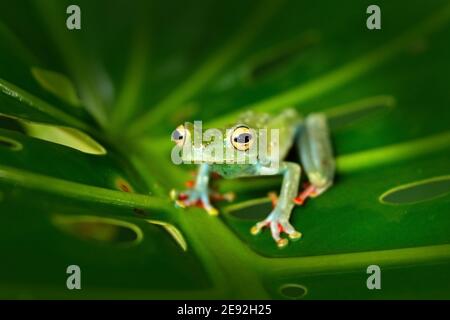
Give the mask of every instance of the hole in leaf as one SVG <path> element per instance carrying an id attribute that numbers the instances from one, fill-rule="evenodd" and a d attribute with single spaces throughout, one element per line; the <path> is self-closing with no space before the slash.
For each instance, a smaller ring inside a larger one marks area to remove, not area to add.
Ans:
<path id="1" fill-rule="evenodd" d="M 231 205 L 225 208 L 225 212 L 227 212 L 232 216 L 244 220 L 261 220 L 265 218 L 272 210 L 272 204 L 269 198 L 261 198 L 259 199 L 255 199 Z"/>
<path id="2" fill-rule="evenodd" d="M 41 87 L 53 94 L 57 97 L 71 105 L 79 107 L 81 104 L 76 91 L 75 87 L 70 79 L 64 75 L 60 73 L 43 69 L 36 67 L 31 68 L 31 72 L 36 81 L 41 85 Z"/>
<path id="3" fill-rule="evenodd" d="M 88 154 L 99 155 L 104 155 L 107 153 L 105 148 L 88 135 L 79 130 L 72 128 L 53 125 L 30 122 L 31 121 L 20 120 L 25 130 L 26 134 L 32 137 L 50 142 L 66 146 Z"/>
<path id="4" fill-rule="evenodd" d="M 7 122 L 10 126 L 5 128 L 24 133 L 29 136 L 50 142 L 63 145 L 85 153 L 97 155 L 103 155 L 107 153 L 106 149 L 91 137 L 80 130 L 69 127 L 60 126 L 49 124 L 39 123 L 19 118 L 13 116 L 0 114 L 0 125 Z M 14 123 L 16 128 L 12 127 Z"/>
<path id="5" fill-rule="evenodd" d="M 6 148 L 15 151 L 17 151 L 22 149 L 22 144 L 10 138 L 0 136 L 0 147 Z"/>
<path id="6" fill-rule="evenodd" d="M 280 287 L 280 294 L 289 299 L 300 299 L 306 296 L 308 291 L 306 287 L 302 285 L 298 284 L 286 284 Z"/>
<path id="7" fill-rule="evenodd" d="M 389 190 L 380 196 L 380 202 L 384 204 L 392 204 L 396 205 L 417 203 L 435 199 L 446 195 L 450 193 L 450 176 L 440 176 L 399 186 Z"/>
<path id="8" fill-rule="evenodd" d="M 135 245 L 141 242 L 143 237 L 142 230 L 136 225 L 123 221 L 114 219 L 91 216 L 72 216 L 54 215 L 51 221 L 61 230 L 82 240 L 111 245 L 126 246 Z"/>
<path id="9" fill-rule="evenodd" d="M 187 251 L 187 243 L 180 230 L 171 224 L 162 221 L 152 220 L 146 220 L 151 224 L 158 225 L 163 227 L 173 238 L 183 251 Z"/>
<path id="10" fill-rule="evenodd" d="M 117 178 L 115 181 L 115 184 L 118 189 L 124 192 L 130 193 L 134 193 L 134 189 L 132 187 L 128 182 L 121 178 Z"/>
<path id="11" fill-rule="evenodd" d="M 12 131 L 20 132 L 21 133 L 25 133 L 23 127 L 18 120 L 11 117 L 7 117 L 3 115 L 0 112 L 0 128 L 6 129 Z"/>

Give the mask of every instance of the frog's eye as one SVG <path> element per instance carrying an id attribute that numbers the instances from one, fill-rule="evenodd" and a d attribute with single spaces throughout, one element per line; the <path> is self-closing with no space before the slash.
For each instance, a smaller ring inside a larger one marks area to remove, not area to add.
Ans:
<path id="1" fill-rule="evenodd" d="M 179 146 L 181 147 L 184 143 L 188 134 L 188 132 L 183 125 L 181 125 L 177 127 L 172 134 L 171 139 L 173 141 Z"/>
<path id="2" fill-rule="evenodd" d="M 240 126 L 236 128 L 235 128 L 232 134 L 231 135 L 231 142 L 234 147 L 238 150 L 243 151 L 249 150 L 253 142 L 253 137 L 249 128 L 245 126 Z"/>

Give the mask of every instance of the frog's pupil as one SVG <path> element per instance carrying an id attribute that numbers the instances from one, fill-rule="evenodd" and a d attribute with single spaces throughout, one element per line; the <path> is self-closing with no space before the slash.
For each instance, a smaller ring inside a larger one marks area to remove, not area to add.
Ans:
<path id="1" fill-rule="evenodd" d="M 248 143 L 251 139 L 252 138 L 251 134 L 247 133 L 243 133 L 241 134 L 236 137 L 235 137 L 234 141 L 240 143 Z"/>

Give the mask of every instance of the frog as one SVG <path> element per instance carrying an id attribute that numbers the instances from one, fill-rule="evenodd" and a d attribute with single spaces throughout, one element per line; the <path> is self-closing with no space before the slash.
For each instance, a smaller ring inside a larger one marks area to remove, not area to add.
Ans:
<path id="1" fill-rule="evenodd" d="M 215 216 L 220 212 L 210 203 L 212 199 L 218 196 L 216 192 L 209 187 L 212 175 L 218 175 L 226 179 L 272 176 L 278 175 L 282 177 L 281 188 L 279 194 L 273 201 L 273 208 L 266 218 L 256 223 L 250 230 L 251 234 L 256 235 L 260 234 L 263 229 L 269 229 L 272 237 L 279 248 L 283 248 L 291 241 L 299 240 L 303 235 L 290 222 L 292 211 L 296 205 L 303 205 L 308 198 L 314 198 L 322 194 L 333 185 L 335 173 L 335 160 L 333 152 L 328 121 L 325 114 L 319 112 L 308 114 L 305 118 L 293 108 L 288 108 L 275 115 L 263 112 L 249 111 L 243 113 L 226 129 L 218 129 L 223 135 L 216 139 L 225 151 L 234 150 L 229 154 L 217 156 L 205 155 L 198 157 L 199 151 L 204 151 L 209 143 L 202 142 L 194 148 L 194 152 L 180 151 L 183 163 L 194 161 L 199 167 L 195 182 L 189 189 L 179 193 L 172 190 L 172 198 L 177 206 L 184 208 L 201 204 L 208 214 Z M 192 137 L 197 133 L 191 123 L 186 123 L 177 127 L 171 135 L 171 139 L 179 149 L 194 145 Z M 256 143 L 262 132 L 266 133 L 264 138 L 267 142 L 267 152 L 263 154 L 258 153 L 250 162 L 250 151 Z M 292 148 L 297 150 L 299 161 L 290 161 L 286 159 Z M 304 171 L 308 181 L 299 192 L 302 172 Z M 277 133 L 273 136 L 267 134 L 268 131 Z M 245 160 L 239 162 L 237 158 Z"/>

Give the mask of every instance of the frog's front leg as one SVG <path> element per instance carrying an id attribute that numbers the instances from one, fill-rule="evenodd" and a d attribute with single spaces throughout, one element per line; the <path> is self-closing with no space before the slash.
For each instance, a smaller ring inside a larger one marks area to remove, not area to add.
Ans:
<path id="1" fill-rule="evenodd" d="M 289 221 L 295 203 L 291 200 L 297 195 L 301 172 L 301 168 L 299 164 L 290 162 L 283 162 L 278 169 L 263 167 L 259 168 L 257 173 L 260 175 L 275 175 L 279 174 L 283 175 L 283 178 L 281 190 L 276 206 L 266 219 L 258 223 L 251 229 L 251 233 L 255 235 L 259 233 L 263 227 L 270 227 L 271 232 L 274 239 L 279 247 L 283 247 L 288 244 L 288 240 L 280 237 L 280 233 L 283 232 L 287 233 L 290 239 L 298 239 L 301 237 L 301 233 L 295 230 Z"/>
<path id="2" fill-rule="evenodd" d="M 210 166 L 205 163 L 200 165 L 199 171 L 197 175 L 195 186 L 191 189 L 182 192 L 183 197 L 179 199 L 174 199 L 176 204 L 180 207 L 194 206 L 200 203 L 205 210 L 211 215 L 218 215 L 218 210 L 211 205 L 210 200 L 210 191 L 209 187 L 210 173 Z M 174 195 L 173 198 L 177 198 Z"/>

